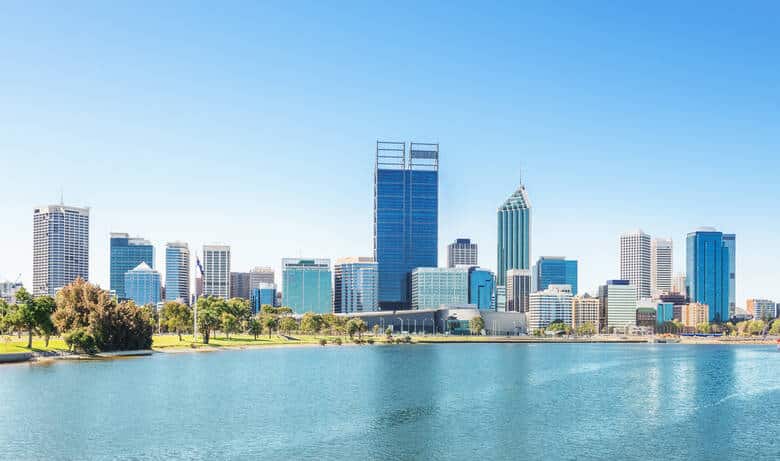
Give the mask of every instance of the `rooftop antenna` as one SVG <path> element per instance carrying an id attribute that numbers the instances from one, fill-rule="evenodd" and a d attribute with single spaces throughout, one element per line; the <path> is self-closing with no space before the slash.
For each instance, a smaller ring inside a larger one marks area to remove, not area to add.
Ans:
<path id="1" fill-rule="evenodd" d="M 63 206 L 64 206 L 64 193 L 63 188 L 64 187 L 60 186 L 60 205 Z"/>

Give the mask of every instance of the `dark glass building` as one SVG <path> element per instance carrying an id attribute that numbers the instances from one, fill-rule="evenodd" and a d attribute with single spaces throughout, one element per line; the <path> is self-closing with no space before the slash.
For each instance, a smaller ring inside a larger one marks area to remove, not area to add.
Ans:
<path id="1" fill-rule="evenodd" d="M 154 247 L 149 241 L 139 238 L 130 238 L 128 234 L 124 233 L 112 233 L 110 237 L 110 289 L 115 292 L 117 299 L 122 300 L 128 299 L 125 289 L 125 273 L 134 269 L 141 263 L 145 263 L 152 269 L 154 269 Z"/>
<path id="2" fill-rule="evenodd" d="M 729 306 L 730 300 L 730 281 L 733 276 L 730 263 L 733 238 L 729 242 L 722 233 L 710 228 L 706 228 L 688 234 L 686 244 L 687 288 L 690 301 L 709 305 L 709 322 L 724 322 L 730 318 Z"/>
<path id="3" fill-rule="evenodd" d="M 400 142 L 377 142 L 374 193 L 374 256 L 377 263 L 378 285 L 378 302 L 380 310 L 396 310 L 410 307 L 410 272 L 419 267 L 438 267 L 438 180 L 439 144 L 408 143 Z"/>
<path id="4" fill-rule="evenodd" d="M 546 289 L 551 285 L 559 285 L 566 284 L 571 286 L 572 294 L 576 296 L 578 288 L 577 283 L 578 277 L 577 260 L 567 260 L 562 257 L 540 257 L 538 261 L 534 266 L 533 271 L 534 286 L 532 291 L 542 291 Z"/>

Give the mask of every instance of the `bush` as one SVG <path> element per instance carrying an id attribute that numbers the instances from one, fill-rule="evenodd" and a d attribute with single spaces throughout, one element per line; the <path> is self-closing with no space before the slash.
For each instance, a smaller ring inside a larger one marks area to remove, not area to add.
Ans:
<path id="1" fill-rule="evenodd" d="M 327 344 L 327 340 L 323 338 L 321 338 L 320 340 L 319 338 L 319 343 L 321 346 L 325 346 Z"/>
<path id="2" fill-rule="evenodd" d="M 396 344 L 402 344 L 403 340 L 404 339 L 398 338 L 396 338 L 395 341 Z"/>
<path id="3" fill-rule="evenodd" d="M 356 344 L 360 344 L 359 345 L 364 343 L 364 341 L 363 340 L 359 338 L 356 338 L 352 341 Z"/>
<path id="4" fill-rule="evenodd" d="M 76 352 L 79 352 L 91 354 L 97 352 L 97 345 L 94 336 L 89 333 L 86 328 L 78 328 L 64 335 L 63 334 L 63 339 L 70 349 Z"/>
<path id="5" fill-rule="evenodd" d="M 337 338 L 333 341 L 336 345 L 341 346 L 342 344 L 342 340 L 341 338 Z"/>
<path id="6" fill-rule="evenodd" d="M 406 343 L 408 344 L 412 342 L 412 340 L 411 336 L 408 336 L 408 335 L 403 338 L 404 343 Z"/>
<path id="7" fill-rule="evenodd" d="M 368 338 L 367 341 L 368 344 L 373 345 L 375 341 L 373 338 Z"/>

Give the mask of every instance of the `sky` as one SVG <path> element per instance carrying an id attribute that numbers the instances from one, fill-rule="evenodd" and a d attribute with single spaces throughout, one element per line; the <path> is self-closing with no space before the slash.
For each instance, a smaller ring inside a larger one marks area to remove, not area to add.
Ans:
<path id="1" fill-rule="evenodd" d="M 532 202 L 532 258 L 557 254 L 578 260 L 581 292 L 619 276 L 619 235 L 635 229 L 675 240 L 675 272 L 684 272 L 685 234 L 706 225 L 737 234 L 737 303 L 756 296 L 780 300 L 780 259 L 777 174 L 780 169 L 780 5 L 776 2 L 610 2 L 151 2 L 153 1 L 0 2 L 0 279 L 21 278 L 30 287 L 32 275 L 32 208 L 58 202 L 91 208 L 90 280 L 108 287 L 109 232 L 125 232 L 151 240 L 157 246 L 156 267 L 164 270 L 164 242 L 182 239 L 200 254 L 203 243 L 230 243 L 234 272 L 268 264 L 278 270 L 283 257 L 336 257 L 372 254 L 373 172 L 376 139 L 440 143 L 439 262 L 446 265 L 446 244 L 461 236 L 479 243 L 481 265 L 496 269 L 496 209 L 523 179 Z"/>

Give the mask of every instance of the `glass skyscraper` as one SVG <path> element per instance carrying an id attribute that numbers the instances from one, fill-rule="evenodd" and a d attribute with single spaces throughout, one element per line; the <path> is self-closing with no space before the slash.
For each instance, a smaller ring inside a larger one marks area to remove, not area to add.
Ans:
<path id="1" fill-rule="evenodd" d="M 273 283 L 259 282 L 257 287 L 253 288 L 251 296 L 251 305 L 253 314 L 257 314 L 263 305 L 276 306 L 276 285 Z"/>
<path id="2" fill-rule="evenodd" d="M 723 237 L 724 245 L 728 248 L 729 260 L 729 319 L 736 314 L 736 284 L 735 276 L 736 260 L 735 256 L 736 246 L 736 234 L 724 234 Z"/>
<path id="3" fill-rule="evenodd" d="M 337 260 L 334 266 L 334 288 L 333 313 L 344 313 L 369 312 L 378 310 L 377 289 L 377 265 L 371 257 L 351 257 Z"/>
<path id="4" fill-rule="evenodd" d="M 539 258 L 533 269 L 533 277 L 534 284 L 533 291 L 542 291 L 546 289 L 551 285 L 570 285 L 572 294 L 576 296 L 578 287 L 577 284 L 578 277 L 577 260 L 567 260 L 563 257 L 542 257 Z"/>
<path id="5" fill-rule="evenodd" d="M 468 291 L 469 295 L 469 304 L 473 304 L 479 309 L 488 310 L 493 308 L 493 299 L 495 287 L 495 276 L 490 270 L 473 267 L 469 269 L 469 287 Z"/>
<path id="6" fill-rule="evenodd" d="M 730 263 L 734 239 L 726 240 L 724 234 L 711 228 L 705 228 L 688 234 L 686 241 L 687 288 L 690 301 L 709 305 L 709 322 L 726 322 L 730 317 L 729 304 L 731 299 L 730 290 L 733 273 Z"/>
<path id="7" fill-rule="evenodd" d="M 411 291 L 412 309 L 437 309 L 442 305 L 463 306 L 469 303 L 469 269 L 464 267 L 458 268 L 446 268 L 428 267 L 413 269 L 411 276 Z"/>
<path id="8" fill-rule="evenodd" d="M 190 253 L 187 243 L 181 242 L 171 242 L 166 245 L 165 261 L 165 301 L 179 301 L 189 305 L 190 303 Z"/>
<path id="9" fill-rule="evenodd" d="M 438 263 L 438 184 L 439 144 L 409 143 L 407 153 L 407 144 L 403 142 L 377 142 L 374 197 L 374 258 L 377 262 L 378 278 L 378 302 L 381 310 L 394 310 L 408 308 L 410 304 L 409 279 L 412 270 L 419 267 L 436 267 Z"/>
<path id="10" fill-rule="evenodd" d="M 525 188 L 522 183 L 517 190 L 500 206 L 497 212 L 497 261 L 498 265 L 497 278 L 497 285 L 506 286 L 506 272 L 510 269 L 530 269 L 530 213 L 531 205 Z"/>
<path id="11" fill-rule="evenodd" d="M 130 238 L 127 233 L 111 233 L 110 238 L 110 288 L 116 295 L 119 300 L 129 299 L 125 291 L 125 273 L 135 268 L 141 263 L 146 263 L 150 268 L 154 268 L 154 247 L 149 241 L 139 238 Z"/>
<path id="12" fill-rule="evenodd" d="M 131 300 L 138 305 L 146 305 L 150 304 L 155 305 L 161 301 L 161 279 L 160 274 L 144 262 L 141 262 L 138 266 L 124 274 L 124 286 L 126 299 Z"/>
<path id="13" fill-rule="evenodd" d="M 292 308 L 295 314 L 310 312 L 321 314 L 332 312 L 331 305 L 331 278 L 330 261 L 326 259 L 307 259 L 287 258 L 282 260 L 283 292 L 283 306 Z"/>

